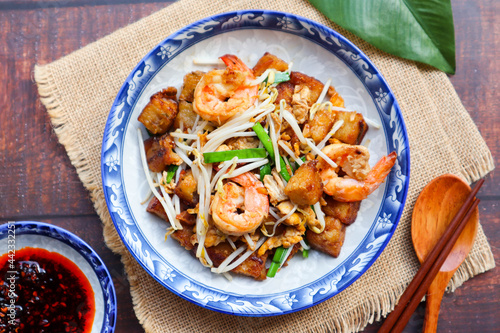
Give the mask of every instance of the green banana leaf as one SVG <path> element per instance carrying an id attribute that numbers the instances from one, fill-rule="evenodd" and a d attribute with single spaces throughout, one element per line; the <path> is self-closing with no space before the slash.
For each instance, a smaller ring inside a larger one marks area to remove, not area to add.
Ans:
<path id="1" fill-rule="evenodd" d="M 455 74 L 455 47 L 453 17 L 450 0 L 309 0 L 309 2 L 330 19 L 334 22 L 381 50 L 400 57 L 428 64 L 450 74 Z"/>

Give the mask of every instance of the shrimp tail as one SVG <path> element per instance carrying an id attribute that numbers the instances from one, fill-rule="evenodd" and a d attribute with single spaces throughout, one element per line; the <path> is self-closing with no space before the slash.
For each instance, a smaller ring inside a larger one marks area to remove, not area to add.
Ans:
<path id="1" fill-rule="evenodd" d="M 381 158 L 368 174 L 365 180 L 358 180 L 347 177 L 338 177 L 335 173 L 333 176 L 323 171 L 323 175 L 328 181 L 324 186 L 324 191 L 338 201 L 345 202 L 351 202 L 364 200 L 369 195 L 375 191 L 379 187 L 390 172 L 396 161 L 397 157 L 396 152 L 393 152 L 388 155 Z"/>
<path id="2" fill-rule="evenodd" d="M 380 185 L 390 172 L 395 163 L 397 158 L 397 154 L 393 150 L 389 155 L 385 156 L 379 160 L 369 173 L 366 181 L 369 183 L 376 184 L 375 190 Z"/>
<path id="3" fill-rule="evenodd" d="M 244 72 L 252 72 L 246 65 L 246 64 L 241 61 L 237 56 L 231 54 L 227 54 L 220 57 L 220 59 L 225 63 L 227 67 Z"/>

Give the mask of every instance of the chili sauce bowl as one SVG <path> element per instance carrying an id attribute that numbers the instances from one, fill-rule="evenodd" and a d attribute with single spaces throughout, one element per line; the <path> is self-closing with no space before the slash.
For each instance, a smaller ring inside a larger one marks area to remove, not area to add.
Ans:
<path id="1" fill-rule="evenodd" d="M 30 221 L 22 221 L 20 222 L 10 222 L 0 225 L 0 258 L 6 255 L 8 259 L 5 263 L 2 272 L 7 269 L 10 274 L 20 274 L 16 254 L 21 260 L 21 253 L 28 248 L 36 250 L 42 249 L 54 253 L 54 256 L 50 256 L 54 263 L 58 265 L 69 260 L 67 267 L 71 272 L 71 265 L 75 264 L 82 273 L 81 281 L 86 278 L 91 288 L 93 292 L 95 311 L 92 322 L 91 329 L 86 329 L 85 332 L 98 333 L 110 333 L 114 331 L 116 320 L 116 296 L 114 286 L 109 272 L 95 251 L 85 242 L 75 235 L 59 227 L 46 223 Z M 20 316 L 20 304 L 14 304 L 7 314 L 8 320 L 14 320 Z M 16 285 L 7 283 L 7 288 L 16 294 Z M 71 297 L 75 297 L 76 292 L 70 293 Z M 42 251 L 37 251 L 41 254 L 48 252 Z M 57 256 L 61 254 L 64 258 Z M 82 330 L 77 327 L 78 332 Z"/>

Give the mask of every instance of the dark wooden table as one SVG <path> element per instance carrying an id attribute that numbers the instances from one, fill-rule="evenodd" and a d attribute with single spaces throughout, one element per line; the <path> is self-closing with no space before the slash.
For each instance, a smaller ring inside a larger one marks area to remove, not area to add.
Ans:
<path id="1" fill-rule="evenodd" d="M 111 272 L 116 289 L 119 307 L 116 332 L 143 332 L 133 311 L 128 282 L 119 258 L 104 245 L 101 222 L 94 210 L 88 195 L 52 129 L 47 112 L 40 102 L 32 74 L 34 65 L 49 63 L 116 30 L 169 5 L 172 1 L 158 2 L 146 0 L 24 0 L 10 1 L 0 0 L 0 222 L 27 220 L 45 221 L 67 229 L 84 239 L 97 251 Z M 457 73 L 451 79 L 459 95 L 491 149 L 497 165 L 500 165 L 500 121 L 498 84 L 500 75 L 499 56 L 500 1 L 494 0 L 456 0 L 452 2 L 455 21 L 457 57 Z M 439 332 L 498 332 L 500 309 L 500 269 L 497 268 L 468 281 L 454 293 L 444 296 L 439 323 Z M 500 179 L 493 171 L 480 193 L 480 218 L 496 258 L 500 258 Z M 423 323 L 424 307 L 422 303 L 404 331 L 419 332 Z M 380 325 L 376 323 L 366 327 L 365 332 L 375 332 Z"/>

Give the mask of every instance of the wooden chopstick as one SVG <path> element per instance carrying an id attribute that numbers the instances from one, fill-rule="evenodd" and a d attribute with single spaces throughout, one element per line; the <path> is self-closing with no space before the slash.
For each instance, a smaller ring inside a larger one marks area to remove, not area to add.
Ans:
<path id="1" fill-rule="evenodd" d="M 459 211 L 450 223 L 444 233 L 428 256 L 400 299 L 396 307 L 388 316 L 379 330 L 378 333 L 398 332 L 402 331 L 412 314 L 416 308 L 443 264 L 468 221 L 479 201 L 475 196 L 483 184 L 485 179 L 481 179 L 474 187 Z"/>
<path id="2" fill-rule="evenodd" d="M 462 221 L 454 234 L 443 250 L 429 272 L 426 276 L 410 301 L 394 326 L 391 332 L 402 332 L 409 320 L 411 316 L 416 309 L 429 288 L 441 267 L 446 260 L 461 233 L 467 224 L 468 221 L 480 201 L 479 199 L 475 199 L 470 209 Z"/>

